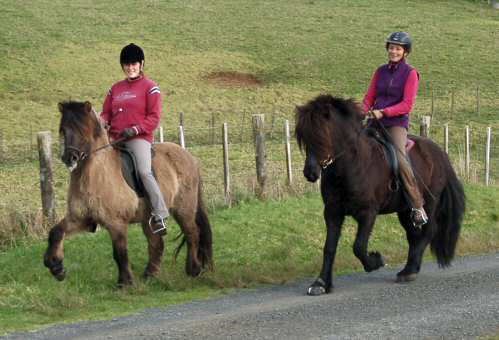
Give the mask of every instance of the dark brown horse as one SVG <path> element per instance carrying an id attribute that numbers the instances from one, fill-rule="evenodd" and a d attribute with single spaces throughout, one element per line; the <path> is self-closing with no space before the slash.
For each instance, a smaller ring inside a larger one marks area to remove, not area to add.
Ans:
<path id="1" fill-rule="evenodd" d="M 47 250 L 44 257 L 44 263 L 58 280 L 65 279 L 63 241 L 65 237 L 83 231 L 95 231 L 97 224 L 107 229 L 111 237 L 113 248 L 113 254 L 119 270 L 118 285 L 127 285 L 133 283 L 133 276 L 129 264 L 127 246 L 127 228 L 130 223 L 142 222 L 142 228 L 148 242 L 149 261 L 144 272 L 145 277 L 155 276 L 159 273 L 164 247 L 163 237 L 151 232 L 148 223 L 150 212 L 149 204 L 138 196 L 126 183 L 121 170 L 121 160 L 119 152 L 110 147 L 105 147 L 109 142 L 107 135 L 89 102 L 66 102 L 58 104 L 61 114 L 60 133 L 65 142 L 62 160 L 71 171 L 71 175 L 67 203 L 67 212 L 64 218 L 50 230 Z M 188 275 L 197 276 L 204 267 L 210 267 L 212 262 L 212 238 L 211 227 L 202 200 L 200 171 L 198 163 L 187 151 L 172 143 L 163 143 L 154 145 L 155 153 L 152 165 L 161 190 L 174 218 L 179 224 L 184 235 L 177 252 L 183 244 L 187 243 L 187 257 L 185 270 Z"/>
<path id="2" fill-rule="evenodd" d="M 362 116 L 357 105 L 351 100 L 345 100 L 327 95 L 321 95 L 296 109 L 296 137 L 301 149 L 306 151 L 304 175 L 312 183 L 321 177 L 321 193 L 325 207 L 324 212 L 327 234 L 323 256 L 323 265 L 319 276 L 307 291 L 309 295 L 318 295 L 330 292 L 333 285 L 332 278 L 333 267 L 337 246 L 345 216 L 351 216 L 358 222 L 358 229 L 353 248 L 354 253 L 361 262 L 366 272 L 370 272 L 384 266 L 383 258 L 379 252 L 368 252 L 368 241 L 378 214 L 397 213 L 400 222 L 405 229 L 409 245 L 408 258 L 405 266 L 397 275 L 397 281 L 401 282 L 414 280 L 420 270 L 424 250 L 429 244 L 440 266 L 445 267 L 449 265 L 454 255 L 465 207 L 465 198 L 463 188 L 456 175 L 445 152 L 429 139 L 411 136 L 415 143 L 409 154 L 425 203 L 424 207 L 429 217 L 429 222 L 420 229 L 414 227 L 410 218 L 410 208 L 404 197 L 402 190 L 391 185 L 393 176 L 381 146 L 364 131 L 362 124 Z"/>

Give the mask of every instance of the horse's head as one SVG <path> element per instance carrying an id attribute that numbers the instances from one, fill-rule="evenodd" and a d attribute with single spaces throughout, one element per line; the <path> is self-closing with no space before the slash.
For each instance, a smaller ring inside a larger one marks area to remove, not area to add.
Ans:
<path id="1" fill-rule="evenodd" d="M 296 107 L 296 123 L 295 132 L 298 144 L 301 150 L 305 150 L 306 156 L 304 170 L 304 175 L 310 182 L 314 182 L 320 177 L 321 169 L 326 168 L 345 152 L 345 146 L 352 140 L 352 136 L 357 135 L 361 127 L 362 116 L 356 103 L 350 99 L 346 100 L 328 95 L 320 95 L 302 106 Z"/>
<path id="2" fill-rule="evenodd" d="M 99 120 L 93 109 L 90 102 L 81 102 L 69 101 L 59 103 L 58 108 L 61 114 L 61 118 L 59 130 L 60 136 L 63 140 L 64 148 L 62 152 L 62 160 L 71 172 L 78 166 L 80 161 L 84 160 L 88 156 L 92 149 L 95 140 L 104 133 Z"/>

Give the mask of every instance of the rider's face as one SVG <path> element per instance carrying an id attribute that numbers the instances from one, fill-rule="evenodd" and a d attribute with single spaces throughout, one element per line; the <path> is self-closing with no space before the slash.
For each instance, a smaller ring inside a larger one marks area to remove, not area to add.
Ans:
<path id="1" fill-rule="evenodd" d="M 405 50 L 402 46 L 394 44 L 389 44 L 388 47 L 388 58 L 390 62 L 394 62 L 394 63 L 398 62 L 403 58 L 406 56 Z"/>
<path id="2" fill-rule="evenodd" d="M 123 71 L 127 77 L 127 78 L 132 79 L 139 77 L 142 67 L 142 63 L 140 62 L 135 62 L 133 63 L 123 64 L 122 67 Z"/>

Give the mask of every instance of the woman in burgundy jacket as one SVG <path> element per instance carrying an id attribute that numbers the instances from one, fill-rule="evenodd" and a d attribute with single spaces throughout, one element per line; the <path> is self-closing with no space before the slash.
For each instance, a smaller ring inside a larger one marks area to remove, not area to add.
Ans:
<path id="1" fill-rule="evenodd" d="M 144 75 L 144 52 L 140 47 L 134 44 L 129 44 L 123 48 L 120 54 L 120 64 L 126 78 L 114 84 L 109 91 L 106 97 L 101 115 L 102 120 L 109 126 L 109 135 L 113 139 L 125 138 L 125 145 L 135 156 L 139 175 L 150 200 L 152 213 L 149 223 L 154 233 L 162 235 L 166 234 L 166 219 L 169 215 L 163 196 L 152 173 L 151 160 L 151 147 L 153 139 L 153 131 L 158 127 L 162 110 L 162 100 L 160 90 L 156 83 Z"/>
<path id="2" fill-rule="evenodd" d="M 404 32 L 393 32 L 386 41 L 385 46 L 388 53 L 388 63 L 381 66 L 376 70 L 371 81 L 368 91 L 363 100 L 363 112 L 378 120 L 389 132 L 398 151 L 400 174 L 404 183 L 412 209 L 411 217 L 415 226 L 419 228 L 427 222 L 427 216 L 423 206 L 424 202 L 412 169 L 407 157 L 405 148 L 407 141 L 407 133 L 409 125 L 409 115 L 415 102 L 419 84 L 419 75 L 416 69 L 407 63 L 407 57 L 411 51 L 412 41 L 408 33 Z"/>

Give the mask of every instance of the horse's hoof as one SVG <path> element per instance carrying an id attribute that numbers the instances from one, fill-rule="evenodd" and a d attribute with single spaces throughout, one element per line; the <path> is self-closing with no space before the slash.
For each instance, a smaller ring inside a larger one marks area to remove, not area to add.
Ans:
<path id="1" fill-rule="evenodd" d="M 307 295 L 312 296 L 317 296 L 322 295 L 327 293 L 325 287 L 319 286 L 310 286 L 307 291 Z"/>
<path id="2" fill-rule="evenodd" d="M 327 288 L 325 282 L 320 278 L 319 278 L 308 288 L 307 293 L 307 295 L 312 296 L 317 296 L 326 294 L 330 293 L 331 289 L 331 287 Z"/>
<path id="3" fill-rule="evenodd" d="M 379 252 L 371 252 L 367 255 L 369 256 L 369 261 L 368 265 L 364 266 L 364 268 L 366 272 L 370 272 L 378 269 L 385 266 L 385 262 L 382 256 Z"/>
<path id="4" fill-rule="evenodd" d="M 413 273 L 409 274 L 397 275 L 396 282 L 397 283 L 403 283 L 410 282 L 416 280 L 417 276 L 417 273 Z"/>
<path id="5" fill-rule="evenodd" d="M 158 277 L 158 273 L 156 273 L 145 271 L 143 274 L 143 279 L 146 280 L 152 279 Z"/>
<path id="6" fill-rule="evenodd" d="M 66 275 L 66 273 L 64 269 L 61 269 L 63 270 L 57 273 L 53 273 L 53 276 L 59 281 L 63 281 L 65 279 Z"/>

